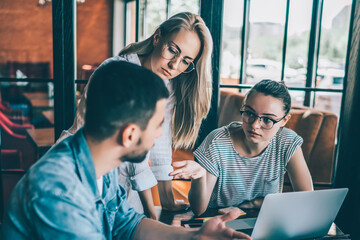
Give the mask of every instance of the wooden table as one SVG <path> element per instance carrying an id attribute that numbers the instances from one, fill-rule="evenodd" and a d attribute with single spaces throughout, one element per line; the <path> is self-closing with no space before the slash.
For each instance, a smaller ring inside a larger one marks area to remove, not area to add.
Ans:
<path id="1" fill-rule="evenodd" d="M 49 97 L 47 92 L 26 92 L 22 94 L 26 97 L 26 98 L 30 100 L 31 99 L 48 99 Z"/>
<path id="2" fill-rule="evenodd" d="M 44 92 L 25 92 L 24 94 L 23 92 L 24 97 L 28 100 L 33 107 L 52 108 L 54 104 L 54 100 L 49 98 L 48 93 Z"/>
<path id="3" fill-rule="evenodd" d="M 39 128 L 37 129 L 28 129 L 26 130 L 30 140 L 34 144 L 38 158 L 40 158 L 54 143 L 55 136 L 54 133 L 54 128 Z"/>
<path id="4" fill-rule="evenodd" d="M 42 113 L 47 120 L 53 125 L 54 125 L 54 111 L 52 110 L 44 110 L 46 111 L 42 111 Z"/>
<path id="5" fill-rule="evenodd" d="M 29 99 L 30 103 L 32 107 L 47 109 L 53 108 L 54 104 L 54 100 L 52 99 Z"/>
<path id="6" fill-rule="evenodd" d="M 28 103 L 30 106 L 30 118 L 33 125 L 37 128 L 51 127 L 53 124 L 50 123 L 46 117 L 41 113 L 44 111 L 52 110 L 54 106 L 54 99 L 50 98 L 49 97 L 47 92 L 26 92 L 22 94 L 26 99 Z"/>

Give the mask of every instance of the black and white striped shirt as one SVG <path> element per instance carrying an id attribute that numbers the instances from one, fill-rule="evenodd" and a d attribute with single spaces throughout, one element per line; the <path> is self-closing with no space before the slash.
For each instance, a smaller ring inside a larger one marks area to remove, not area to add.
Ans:
<path id="1" fill-rule="evenodd" d="M 283 176 L 286 171 L 286 165 L 299 146 L 301 146 L 303 139 L 293 131 L 286 128 L 280 129 L 277 133 L 271 140 L 265 151 L 258 156 L 250 158 L 242 156 L 235 150 L 230 137 L 229 128 L 238 127 L 242 127 L 241 123 L 232 123 L 227 126 L 222 127 L 212 131 L 194 153 L 195 157 L 199 164 L 212 174 L 219 178 L 214 188 L 209 203 L 208 207 L 219 207 L 234 206 L 240 204 L 244 201 L 262 197 L 269 193 L 282 192 Z"/>

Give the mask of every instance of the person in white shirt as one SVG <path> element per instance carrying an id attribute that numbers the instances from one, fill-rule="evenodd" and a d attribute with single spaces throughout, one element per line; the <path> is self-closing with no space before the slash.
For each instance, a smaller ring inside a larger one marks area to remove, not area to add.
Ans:
<path id="1" fill-rule="evenodd" d="M 156 219 L 154 205 L 150 188 L 158 184 L 160 200 L 163 208 L 176 211 L 186 208 L 187 204 L 176 201 L 173 196 L 171 178 L 168 174 L 174 170 L 171 165 L 172 159 L 172 149 L 191 149 L 195 144 L 202 121 L 207 115 L 211 105 L 212 87 L 212 71 L 211 67 L 212 39 L 209 30 L 199 15 L 187 12 L 183 12 L 173 16 L 161 24 L 151 36 L 143 41 L 131 44 L 122 50 L 115 59 L 131 62 L 149 69 L 163 79 L 170 93 L 170 97 L 166 100 L 165 118 L 162 126 L 164 134 L 156 140 L 154 146 L 142 163 L 130 163 L 122 164 L 119 169 L 119 182 L 127 191 L 129 204 L 139 212 L 143 212 L 149 217 Z M 76 132 L 84 124 L 84 119 L 87 87 L 80 101 L 73 126 L 68 131 L 64 131 L 59 141 L 67 136 Z M 149 158 L 152 166 L 148 167 Z"/>

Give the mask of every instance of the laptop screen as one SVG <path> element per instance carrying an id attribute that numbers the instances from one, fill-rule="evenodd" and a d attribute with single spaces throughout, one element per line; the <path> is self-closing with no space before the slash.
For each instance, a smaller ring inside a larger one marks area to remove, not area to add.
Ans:
<path id="1" fill-rule="evenodd" d="M 268 194 L 265 198 L 257 219 L 240 219 L 228 222 L 226 225 L 234 229 L 242 231 L 246 229 L 247 232 L 251 231 L 252 226 L 254 226 L 251 236 L 254 240 L 261 239 L 301 239 L 325 236 L 328 232 L 339 210 L 348 191 L 349 190 L 348 189 L 335 189 L 301 192 L 282 193 Z"/>

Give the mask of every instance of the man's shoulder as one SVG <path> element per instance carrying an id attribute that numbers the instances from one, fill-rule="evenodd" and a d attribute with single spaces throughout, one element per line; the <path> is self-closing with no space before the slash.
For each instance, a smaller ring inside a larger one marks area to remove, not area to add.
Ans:
<path id="1" fill-rule="evenodd" d="M 30 168 L 25 176 L 27 187 L 31 188 L 31 192 L 35 194 L 48 192 L 53 193 L 59 194 L 63 194 L 73 188 L 73 185 L 77 183 L 78 178 L 76 172 L 76 167 L 75 162 L 74 155 L 69 145 L 64 142 L 61 142 L 55 146 L 48 152 L 35 164 Z"/>
<path id="2" fill-rule="evenodd" d="M 137 54 L 131 53 L 133 54 L 127 54 L 118 56 L 114 56 L 104 61 L 102 64 L 106 64 L 107 62 L 115 60 L 120 61 L 124 61 L 128 62 L 141 66 L 141 63 L 139 58 Z"/>

